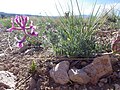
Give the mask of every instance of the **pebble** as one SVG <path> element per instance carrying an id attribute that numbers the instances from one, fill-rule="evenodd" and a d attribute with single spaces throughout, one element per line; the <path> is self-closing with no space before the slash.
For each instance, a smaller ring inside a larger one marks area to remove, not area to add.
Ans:
<path id="1" fill-rule="evenodd" d="M 61 87 L 56 87 L 55 90 L 61 90 Z"/>
<path id="2" fill-rule="evenodd" d="M 116 84 L 113 86 L 115 86 L 115 90 L 120 90 L 120 85 Z"/>
<path id="3" fill-rule="evenodd" d="M 85 90 L 89 90 L 86 88 L 82 89 Z"/>
<path id="4" fill-rule="evenodd" d="M 104 86 L 104 83 L 103 82 L 99 82 L 98 85 L 100 87 Z"/>
<path id="5" fill-rule="evenodd" d="M 120 66 L 120 63 L 118 63 L 118 66 Z"/>
<path id="6" fill-rule="evenodd" d="M 78 89 L 79 89 L 79 85 L 77 84 L 74 85 L 75 90 Z"/>
<path id="7" fill-rule="evenodd" d="M 4 70 L 4 65 L 0 65 L 0 71 Z"/>
<path id="8" fill-rule="evenodd" d="M 3 87 L 0 87 L 0 90 L 7 90 Z"/>
<path id="9" fill-rule="evenodd" d="M 106 83 L 108 82 L 107 78 L 103 78 L 99 80 L 101 81 L 99 82 Z"/>
<path id="10" fill-rule="evenodd" d="M 82 61 L 81 64 L 83 66 L 85 66 L 87 63 L 88 62 Z"/>

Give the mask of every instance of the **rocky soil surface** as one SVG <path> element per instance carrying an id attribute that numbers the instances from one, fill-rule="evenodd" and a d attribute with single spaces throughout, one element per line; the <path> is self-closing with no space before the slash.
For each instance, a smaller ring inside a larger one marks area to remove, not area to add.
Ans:
<path id="1" fill-rule="evenodd" d="M 0 35 L 0 71 L 8 71 L 12 73 L 17 77 L 16 82 L 17 80 L 16 86 L 16 90 L 120 90 L 120 57 L 118 56 L 110 55 L 111 59 L 112 57 L 112 62 L 111 62 L 113 70 L 114 71 L 110 74 L 102 77 L 97 83 L 98 84 L 93 84 L 89 83 L 84 85 L 81 85 L 77 83 L 71 81 L 66 84 L 63 85 L 56 83 L 55 82 L 50 76 L 50 75 L 49 71 L 57 64 L 63 60 L 57 60 L 52 56 L 52 52 L 48 50 L 49 51 L 40 50 L 42 49 L 37 50 L 34 48 L 27 48 L 23 50 L 19 50 L 19 48 L 15 47 L 14 35 L 10 34 L 7 32 L 2 32 L 1 30 Z M 75 59 L 71 60 L 64 59 L 64 61 L 69 61 L 70 65 L 70 68 L 75 68 L 80 69 L 91 63 L 94 60 L 92 59 L 83 59 L 79 60 Z M 33 74 L 30 73 L 30 65 L 34 59 L 37 65 L 37 69 L 35 73 Z M 7 90 L 5 88 L 5 86 L 3 90 Z"/>

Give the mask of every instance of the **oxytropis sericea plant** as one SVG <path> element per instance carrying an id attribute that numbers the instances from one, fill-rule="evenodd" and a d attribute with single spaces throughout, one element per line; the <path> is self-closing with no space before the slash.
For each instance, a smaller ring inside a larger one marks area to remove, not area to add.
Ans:
<path id="1" fill-rule="evenodd" d="M 27 25 L 29 21 L 29 17 L 27 16 L 15 16 L 15 18 L 11 18 L 12 27 L 6 30 L 10 32 L 11 32 L 15 30 L 21 30 L 22 31 L 24 35 L 21 39 L 20 41 L 17 36 L 16 38 L 15 36 L 15 38 L 17 41 L 17 46 L 21 48 L 22 46 L 23 48 L 23 42 L 25 42 L 26 38 L 29 37 L 34 36 L 38 36 L 38 32 L 35 32 L 36 26 L 33 25 L 33 21 L 30 21 L 30 25 L 28 27 Z M 17 27 L 16 28 L 16 26 L 17 26 Z"/>

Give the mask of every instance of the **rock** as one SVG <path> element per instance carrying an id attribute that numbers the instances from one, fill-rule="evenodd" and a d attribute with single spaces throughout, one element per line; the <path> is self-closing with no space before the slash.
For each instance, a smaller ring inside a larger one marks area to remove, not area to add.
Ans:
<path id="1" fill-rule="evenodd" d="M 118 78 L 120 78 L 120 71 L 118 74 Z"/>
<path id="2" fill-rule="evenodd" d="M 35 48 L 32 48 L 27 50 L 26 49 L 25 54 L 29 54 L 32 55 L 35 50 Z"/>
<path id="3" fill-rule="evenodd" d="M 111 57 L 111 61 L 112 65 L 115 65 L 117 61 L 118 62 L 119 61 L 118 58 L 113 55 L 111 55 L 110 59 Z"/>
<path id="4" fill-rule="evenodd" d="M 1 53 L 3 54 L 0 54 L 0 58 L 1 57 L 5 56 L 5 53 Z"/>
<path id="5" fill-rule="evenodd" d="M 88 76 L 92 77 L 91 78 L 90 82 L 94 84 L 96 84 L 98 82 L 99 78 L 100 78 L 105 75 L 110 74 L 111 74 L 113 70 L 112 67 L 110 60 L 110 59 L 109 55 L 103 55 L 105 56 L 98 57 L 94 59 L 92 63 L 83 68 L 82 67 L 83 71 L 85 71 L 88 75 Z"/>
<path id="6" fill-rule="evenodd" d="M 69 70 L 69 73 L 68 71 L 70 79 L 74 82 L 76 82 L 80 84 L 87 84 L 89 82 L 93 83 L 91 84 L 96 84 L 101 77 L 107 75 L 107 74 L 111 74 L 113 70 L 112 71 L 112 66 L 110 61 L 110 57 L 107 55 L 103 55 L 105 56 L 98 57 L 94 59 L 92 63 L 86 66 L 81 69 L 73 69 Z M 106 80 L 105 82 L 107 82 Z"/>
<path id="7" fill-rule="evenodd" d="M 117 79 L 118 77 L 118 76 L 117 72 L 113 72 L 110 76 L 113 81 Z"/>
<path id="8" fill-rule="evenodd" d="M 29 86 L 29 90 L 34 90 L 36 87 L 36 81 L 32 78 L 30 78 Z"/>
<path id="9" fill-rule="evenodd" d="M 49 66 L 47 67 L 52 68 L 54 66 L 53 62 L 46 62 L 46 66 Z"/>
<path id="10" fill-rule="evenodd" d="M 118 66 L 120 67 L 120 62 L 118 62 Z M 120 60 L 120 59 L 119 58 L 119 60 Z"/>
<path id="11" fill-rule="evenodd" d="M 89 85 L 88 90 L 94 90 L 92 86 L 90 86 Z"/>
<path id="12" fill-rule="evenodd" d="M 3 83 L 0 83 L 0 88 L 3 89 L 10 89 L 10 86 L 7 85 Z"/>
<path id="13" fill-rule="evenodd" d="M 19 68 L 15 67 L 13 67 L 8 71 L 13 72 L 14 75 L 17 75 L 19 72 Z"/>
<path id="14" fill-rule="evenodd" d="M 0 71 L 0 87 L 3 87 L 8 90 L 15 90 L 15 86 L 16 82 L 15 83 L 16 78 L 13 74 L 7 71 Z M 4 89 L 3 88 L 3 90 L 4 90 Z"/>
<path id="15" fill-rule="evenodd" d="M 3 87 L 0 87 L 0 90 L 7 90 Z"/>
<path id="16" fill-rule="evenodd" d="M 92 82 L 97 83 L 98 77 L 96 74 L 97 74 L 97 70 L 95 68 L 93 64 L 90 64 L 85 67 L 81 69 L 90 77 L 90 81 L 88 82 L 91 82 L 94 83 Z"/>
<path id="17" fill-rule="evenodd" d="M 59 63 L 54 67 L 50 70 L 50 75 L 54 80 L 55 82 L 61 84 L 65 84 L 69 82 L 69 78 L 67 73 L 69 68 L 69 62 L 67 61 L 63 61 Z"/>
<path id="18" fill-rule="evenodd" d="M 73 69 L 69 70 L 68 74 L 69 72 L 69 76 L 71 80 L 80 84 L 86 84 L 90 81 L 90 77 L 88 76 L 86 72 L 85 72 L 81 69 Z"/>
<path id="19" fill-rule="evenodd" d="M 55 90 L 61 90 L 61 87 L 56 87 Z"/>
<path id="20" fill-rule="evenodd" d="M 81 89 L 84 90 L 89 90 L 87 88 L 83 88 L 85 89 Z"/>
<path id="21" fill-rule="evenodd" d="M 106 83 L 108 82 L 107 78 L 103 78 L 99 80 L 101 81 L 99 82 Z"/>
<path id="22" fill-rule="evenodd" d="M 86 84 L 90 82 L 90 83 L 95 84 L 99 81 L 100 78 L 104 76 L 112 73 L 113 71 L 111 63 L 111 59 L 110 59 L 109 55 L 103 55 L 105 56 L 98 57 L 94 59 L 92 63 L 86 66 L 81 69 L 76 69 L 76 68 L 68 70 L 69 69 L 69 63 L 68 61 L 64 61 L 57 64 L 54 68 L 50 70 L 50 75 L 54 80 L 56 83 L 65 84 L 69 81 L 69 78 L 74 82 L 76 82 L 80 84 Z M 100 83 L 107 83 L 107 79 L 102 79 Z M 68 73 L 67 75 L 67 70 L 68 72 Z M 69 77 L 68 76 L 69 73 Z"/>
<path id="23" fill-rule="evenodd" d="M 41 90 L 40 87 L 43 80 L 41 78 L 37 80 L 36 88 L 37 90 Z"/>
<path id="24" fill-rule="evenodd" d="M 100 87 L 104 86 L 104 83 L 103 82 L 99 82 L 98 85 Z"/>
<path id="25" fill-rule="evenodd" d="M 81 64 L 83 66 L 87 65 L 87 62 L 86 61 L 82 61 Z"/>
<path id="26" fill-rule="evenodd" d="M 81 85 L 75 84 L 74 86 L 74 90 L 78 90 L 80 86 Z"/>
<path id="27" fill-rule="evenodd" d="M 120 85 L 116 84 L 113 86 L 115 86 L 115 90 L 120 90 Z"/>
<path id="28" fill-rule="evenodd" d="M 0 63 L 0 71 L 4 70 L 4 63 Z"/>
<path id="29" fill-rule="evenodd" d="M 100 76 L 102 76 L 106 74 L 111 74 L 113 71 L 110 58 L 109 55 L 103 55 L 105 56 L 98 57 L 94 59 L 93 63 L 95 67 L 95 68 Z M 101 65 L 103 67 L 98 67 L 98 65 Z"/>

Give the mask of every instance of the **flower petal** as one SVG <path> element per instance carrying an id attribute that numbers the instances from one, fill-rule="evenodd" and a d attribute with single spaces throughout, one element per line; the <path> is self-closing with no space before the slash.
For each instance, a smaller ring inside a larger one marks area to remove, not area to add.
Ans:
<path id="1" fill-rule="evenodd" d="M 15 38 L 18 43 L 20 43 L 25 42 L 26 36 L 26 34 L 20 41 L 16 36 Z"/>
<path id="2" fill-rule="evenodd" d="M 36 26 L 33 25 L 33 21 L 31 21 L 30 25 L 30 29 L 32 29 L 32 28 L 36 29 Z"/>
<path id="3" fill-rule="evenodd" d="M 21 21 L 19 16 L 15 16 L 14 22 L 21 27 Z"/>
<path id="4" fill-rule="evenodd" d="M 17 43 L 17 47 L 22 48 L 23 47 L 23 43 Z"/>
<path id="5" fill-rule="evenodd" d="M 33 36 L 38 36 L 38 32 L 34 32 L 30 34 Z"/>
<path id="6" fill-rule="evenodd" d="M 24 25 L 26 25 L 29 19 L 29 17 L 25 16 L 24 17 Z"/>
<path id="7" fill-rule="evenodd" d="M 33 36 L 38 36 L 38 32 L 34 32 L 36 31 L 32 32 L 33 33 L 28 32 L 28 35 Z"/>

